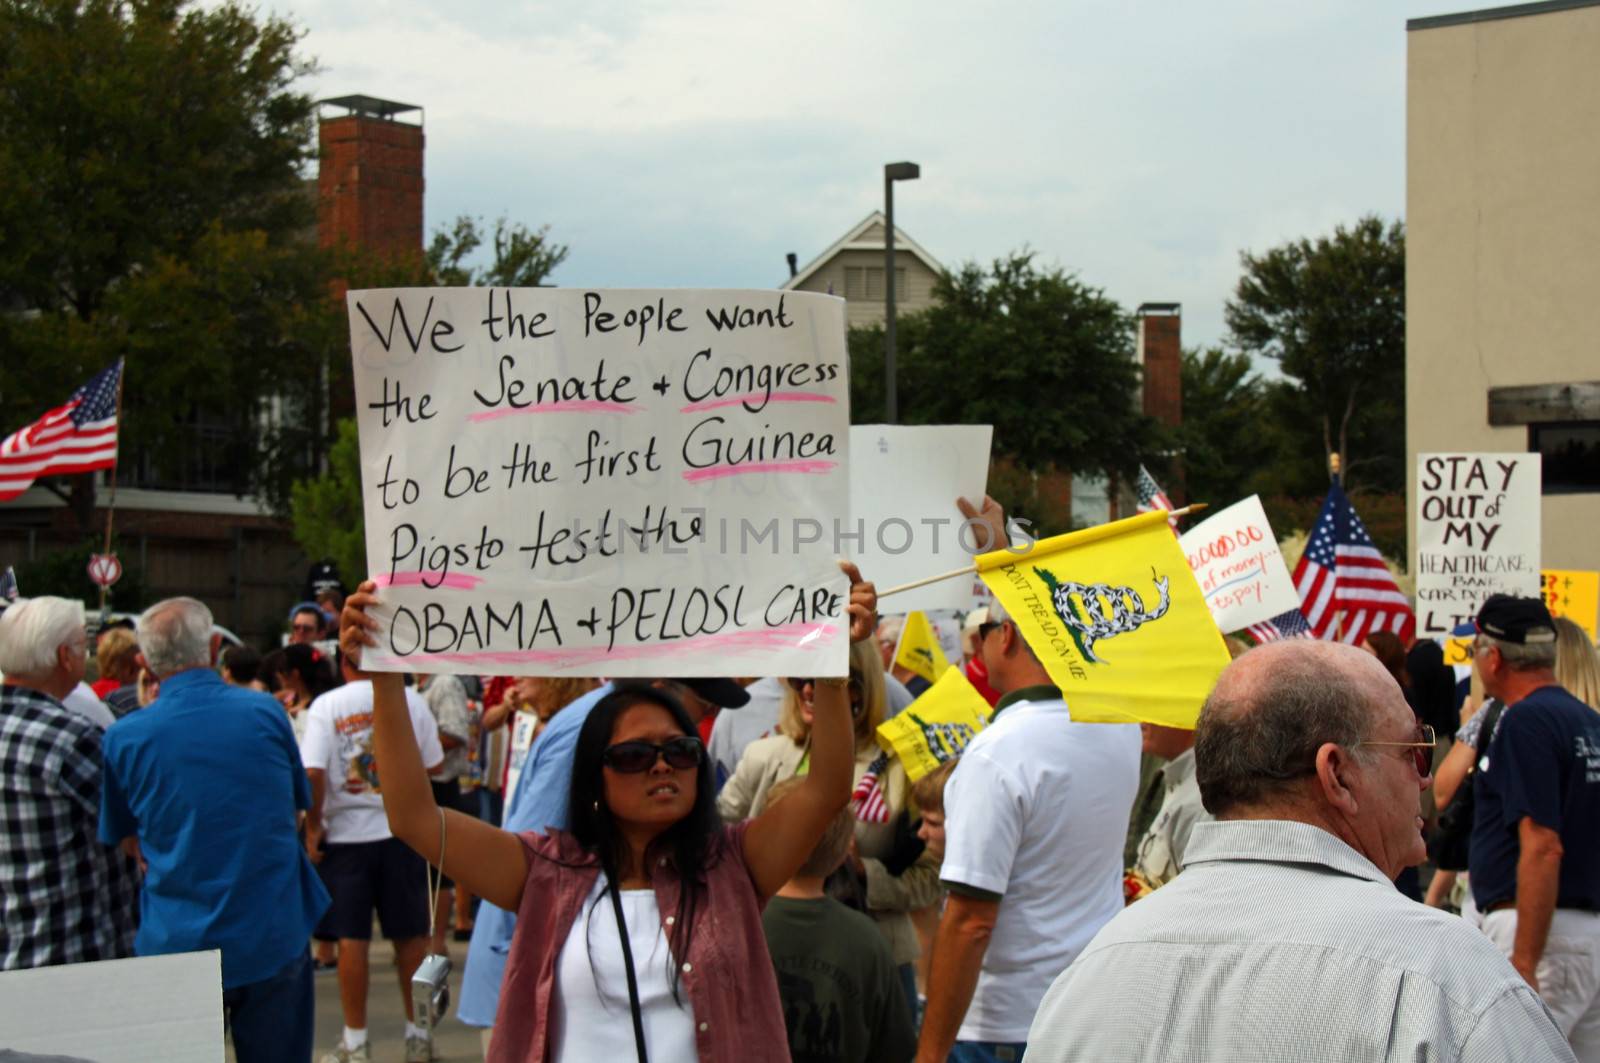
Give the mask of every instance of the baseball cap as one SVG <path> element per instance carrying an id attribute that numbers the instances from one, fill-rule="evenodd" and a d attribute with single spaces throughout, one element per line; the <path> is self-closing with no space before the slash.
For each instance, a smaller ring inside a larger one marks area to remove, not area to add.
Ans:
<path id="1" fill-rule="evenodd" d="M 685 678 L 676 680 L 706 701 L 723 708 L 734 709 L 742 707 L 749 702 L 750 696 L 746 689 L 730 678 Z"/>
<path id="2" fill-rule="evenodd" d="M 1526 598 L 1503 594 L 1496 594 L 1489 597 L 1480 608 L 1476 621 L 1478 631 L 1504 642 L 1522 644 L 1552 643 L 1556 638 L 1553 621 L 1545 604 L 1537 598 Z"/>

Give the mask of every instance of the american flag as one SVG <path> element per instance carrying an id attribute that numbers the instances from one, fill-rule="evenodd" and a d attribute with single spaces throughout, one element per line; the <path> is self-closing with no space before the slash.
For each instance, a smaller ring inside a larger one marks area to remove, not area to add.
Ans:
<path id="1" fill-rule="evenodd" d="M 1307 638 L 1312 637 L 1311 629 L 1300 609 L 1295 608 L 1261 622 L 1248 626 L 1246 630 L 1259 644 L 1286 638 Z"/>
<path id="2" fill-rule="evenodd" d="M 123 364 L 120 360 L 94 377 L 63 404 L 0 442 L 0 502 L 16 498 L 41 476 L 80 473 L 116 466 L 118 393 Z"/>
<path id="3" fill-rule="evenodd" d="M 1407 597 L 1402 593 L 1340 485 L 1335 478 L 1293 576 L 1304 615 L 1314 637 L 1358 644 L 1373 630 L 1394 631 L 1408 644 L 1414 633 L 1415 617 Z"/>
<path id="4" fill-rule="evenodd" d="M 1174 508 L 1169 498 L 1145 467 L 1141 463 L 1135 485 L 1135 490 L 1137 497 L 1137 511 L 1142 513 L 1159 510 L 1171 512 Z M 1177 518 L 1168 517 L 1168 524 L 1177 535 Z"/>
<path id="5" fill-rule="evenodd" d="M 1141 463 L 1135 485 L 1137 500 L 1137 511 L 1146 512 L 1158 509 L 1170 512 L 1174 508 L 1168 497 L 1146 468 Z"/>
<path id="6" fill-rule="evenodd" d="M 852 795 L 852 806 L 857 818 L 864 822 L 880 824 L 887 823 L 890 817 L 888 803 L 880 780 L 888 764 L 888 756 L 885 752 L 873 760 L 857 784 Z"/>

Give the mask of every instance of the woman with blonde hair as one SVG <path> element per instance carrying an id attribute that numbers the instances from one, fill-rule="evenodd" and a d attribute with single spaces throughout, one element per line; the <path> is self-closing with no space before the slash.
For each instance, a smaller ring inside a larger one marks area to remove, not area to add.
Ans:
<path id="1" fill-rule="evenodd" d="M 884 757 L 874 734 L 886 715 L 885 673 L 876 646 L 870 641 L 851 646 L 848 687 L 855 734 L 856 821 L 851 866 L 865 882 L 865 904 L 888 943 L 906 990 L 908 1008 L 916 1012 L 915 965 L 920 948 L 910 913 L 938 901 L 940 856 L 926 849 L 910 866 L 895 874 L 889 867 L 901 836 L 909 836 L 909 782 L 898 759 Z M 763 810 L 769 789 L 780 780 L 807 773 L 809 762 L 814 684 L 809 678 L 790 678 L 780 713 L 777 733 L 752 743 L 718 796 L 717 808 L 725 822 L 737 822 Z M 877 783 L 863 785 L 863 776 L 873 774 Z"/>
<path id="2" fill-rule="evenodd" d="M 1565 617 L 1554 617 L 1554 622 L 1557 638 L 1557 657 L 1555 671 L 1557 682 L 1572 695 L 1596 710 L 1600 710 L 1600 653 L 1580 625 Z"/>

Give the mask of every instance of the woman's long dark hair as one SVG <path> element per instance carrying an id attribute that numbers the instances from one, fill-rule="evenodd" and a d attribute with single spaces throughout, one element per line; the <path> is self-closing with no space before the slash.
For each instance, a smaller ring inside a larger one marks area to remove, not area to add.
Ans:
<path id="1" fill-rule="evenodd" d="M 665 709 L 686 735 L 698 737 L 698 729 L 676 698 L 664 691 L 644 684 L 629 683 L 608 694 L 595 705 L 581 728 L 575 748 L 569 796 L 569 831 L 585 849 L 598 855 L 608 880 L 607 889 L 615 889 L 619 880 L 619 859 L 625 842 L 605 802 L 602 756 L 611 743 L 616 721 L 627 709 L 644 703 Z M 708 762 L 703 759 L 698 772 L 694 803 L 688 814 L 661 833 L 652 843 L 646 855 L 646 873 L 651 859 L 669 857 L 680 877 L 679 901 L 671 936 L 671 950 L 677 957 L 688 958 L 696 905 L 701 899 L 704 873 L 712 856 L 712 842 L 723 827 L 715 805 L 715 788 Z M 678 994 L 678 963 L 671 963 L 670 980 L 675 999 Z"/>
<path id="2" fill-rule="evenodd" d="M 283 658 L 282 669 L 299 675 L 313 699 L 339 685 L 333 674 L 331 662 L 318 650 L 308 644 L 291 644 L 282 648 Z"/>

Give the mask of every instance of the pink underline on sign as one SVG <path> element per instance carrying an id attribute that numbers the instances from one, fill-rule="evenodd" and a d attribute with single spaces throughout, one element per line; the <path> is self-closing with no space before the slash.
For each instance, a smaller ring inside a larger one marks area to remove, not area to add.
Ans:
<path id="1" fill-rule="evenodd" d="M 832 643 L 837 630 L 824 624 L 798 622 L 777 627 L 745 630 L 641 645 L 631 644 L 608 648 L 599 646 L 548 650 L 485 651 L 466 653 L 425 653 L 406 656 L 391 654 L 393 661 L 422 665 L 437 663 L 514 665 L 519 664 L 545 664 L 559 666 L 582 666 L 614 661 L 647 659 L 676 655 L 688 647 L 698 651 L 749 651 L 822 648 Z"/>
<path id="2" fill-rule="evenodd" d="M 797 460 L 781 462 L 765 462 L 735 465 L 725 465 L 686 471 L 681 475 L 686 481 L 693 482 L 754 473 L 769 473 L 792 472 L 811 474 L 826 472 L 836 467 L 837 462 L 816 460 Z"/>
<path id="3" fill-rule="evenodd" d="M 392 576 L 382 575 L 373 576 L 373 580 L 379 587 L 392 586 L 427 586 L 431 588 L 444 587 L 456 589 L 474 589 L 482 581 L 482 577 L 459 573 L 445 574 L 438 583 L 425 583 L 425 579 L 431 574 L 419 572 L 402 572 Z"/>
<path id="4" fill-rule="evenodd" d="M 753 392 L 745 395 L 738 395 L 693 403 L 682 407 L 680 412 L 688 413 L 762 401 L 782 403 L 835 403 L 836 399 L 830 396 L 818 393 L 802 392 L 775 392 L 770 394 Z"/>
<path id="5" fill-rule="evenodd" d="M 508 408 L 489 411 L 470 415 L 468 420 L 474 423 L 492 420 L 512 415 L 567 412 L 616 412 L 632 414 L 639 412 L 639 408 L 627 403 L 596 400 L 571 400 L 549 404 L 537 404 L 519 408 Z"/>

